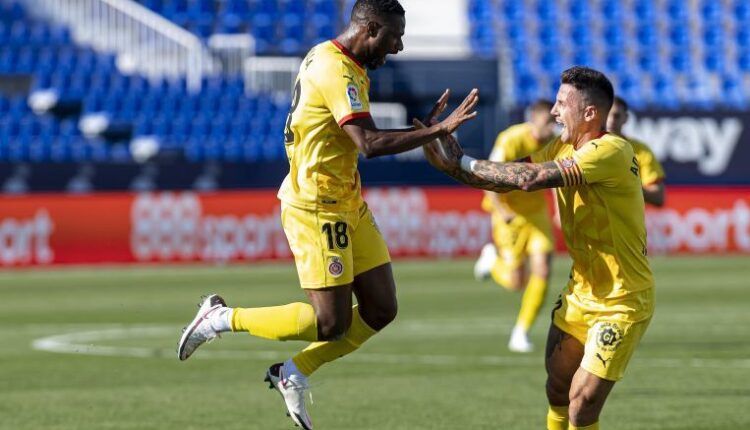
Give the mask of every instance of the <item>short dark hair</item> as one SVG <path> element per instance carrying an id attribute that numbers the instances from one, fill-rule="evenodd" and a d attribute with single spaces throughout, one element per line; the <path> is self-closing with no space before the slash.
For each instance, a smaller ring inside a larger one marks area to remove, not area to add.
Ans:
<path id="1" fill-rule="evenodd" d="M 561 76 L 561 84 L 568 84 L 573 86 L 584 94 L 587 103 L 590 103 L 602 108 L 605 114 L 610 110 L 614 99 L 614 92 L 612 84 L 606 76 L 601 72 L 587 67 L 579 66 L 574 66 L 564 71 Z"/>
<path id="2" fill-rule="evenodd" d="M 625 112 L 629 111 L 629 107 L 626 101 L 622 98 L 618 96 L 614 97 L 613 105 L 617 105 L 621 107 Z"/>
<path id="3" fill-rule="evenodd" d="M 547 99 L 538 99 L 528 107 L 529 112 L 545 112 L 549 113 L 554 105 L 554 103 Z"/>
<path id="4" fill-rule="evenodd" d="M 357 0 L 352 9 L 350 20 L 359 22 L 367 20 L 372 17 L 379 17 L 384 18 L 392 15 L 405 16 L 405 11 L 398 0 Z"/>

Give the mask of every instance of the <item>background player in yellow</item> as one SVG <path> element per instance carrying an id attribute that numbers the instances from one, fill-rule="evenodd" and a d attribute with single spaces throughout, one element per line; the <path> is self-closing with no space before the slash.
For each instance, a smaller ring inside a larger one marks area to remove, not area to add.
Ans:
<path id="1" fill-rule="evenodd" d="M 481 280 L 491 277 L 498 284 L 511 291 L 523 291 L 519 313 L 508 344 L 510 350 L 516 352 L 531 352 L 534 348 L 527 335 L 542 306 L 546 294 L 552 254 L 554 248 L 549 210 L 544 190 L 531 193 L 518 191 L 501 194 L 486 190 L 482 205 L 483 209 L 491 213 L 493 242 L 484 246 L 474 268 L 474 277 Z M 524 159 L 540 149 L 554 137 L 556 123 L 550 112 L 553 104 L 546 100 L 538 100 L 528 108 L 528 121 L 510 127 L 498 135 L 490 157 L 490 161 L 505 162 Z"/>
<path id="2" fill-rule="evenodd" d="M 629 109 L 627 103 L 621 97 L 615 97 L 612 108 L 609 113 L 607 121 L 607 130 L 628 140 L 633 146 L 634 151 L 639 164 L 644 198 L 645 202 L 658 207 L 663 207 L 665 200 L 665 183 L 664 185 L 665 174 L 662 166 L 648 145 L 638 140 L 624 135 L 623 128 L 627 121 L 629 116 Z"/>
<path id="3" fill-rule="evenodd" d="M 370 157 L 405 152 L 453 132 L 463 123 L 476 116 L 477 92 L 473 90 L 458 108 L 443 121 L 427 129 L 378 130 L 369 112 L 369 80 L 366 71 L 383 65 L 388 54 L 396 54 L 403 49 L 402 38 L 405 27 L 405 12 L 397 0 L 358 0 L 353 7 L 349 25 L 336 39 L 316 45 L 302 62 L 292 97 L 292 103 L 284 132 L 290 170 L 278 193 L 282 206 L 282 224 L 294 256 L 300 282 L 310 302 L 262 308 L 229 308 L 220 296 L 213 294 L 204 299 L 196 316 L 183 333 L 178 346 L 178 357 L 184 361 L 201 345 L 228 331 L 247 332 L 255 336 L 278 340 L 300 340 L 312 342 L 307 348 L 285 362 L 272 365 L 266 373 L 266 381 L 281 394 L 291 418 L 297 426 L 308 429 L 313 427 L 305 405 L 305 394 L 309 390 L 308 377 L 322 365 L 352 352 L 392 321 L 397 313 L 395 286 L 387 247 L 361 194 L 357 161 L 360 153 Z M 444 110 L 449 94 L 447 90 L 434 107 L 435 112 Z M 352 294 L 357 297 L 357 305 L 353 305 Z"/>
<path id="4" fill-rule="evenodd" d="M 553 319 L 548 335 L 546 357 L 548 410 L 547 427 L 552 430 L 573 429 L 599 429 L 599 415 L 607 397 L 616 382 L 620 379 L 653 314 L 653 278 L 646 255 L 646 233 L 643 200 L 637 162 L 631 145 L 621 137 L 606 133 L 606 121 L 614 96 L 612 85 L 603 73 L 584 67 L 575 67 L 562 72 L 561 84 L 552 113 L 563 127 L 561 137 L 532 156 L 533 163 L 497 163 L 465 156 L 459 144 L 449 136 L 425 146 L 425 153 L 432 164 L 457 180 L 477 188 L 499 192 L 517 190 L 532 191 L 545 188 L 556 188 L 562 228 L 573 263 L 569 280 L 553 312 Z"/>

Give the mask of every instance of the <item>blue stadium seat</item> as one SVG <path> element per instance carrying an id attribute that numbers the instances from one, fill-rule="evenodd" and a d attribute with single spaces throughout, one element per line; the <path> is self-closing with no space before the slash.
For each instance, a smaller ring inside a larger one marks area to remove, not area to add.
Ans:
<path id="1" fill-rule="evenodd" d="M 575 22 L 587 22 L 591 19 L 592 15 L 591 7 L 588 1 L 573 1 L 569 3 L 569 14 L 571 19 Z"/>
<path id="2" fill-rule="evenodd" d="M 714 0 L 704 0 L 700 6 L 701 13 L 703 21 L 710 22 L 716 24 L 721 24 L 720 22 L 725 11 L 724 10 L 721 3 Z"/>
<path id="3" fill-rule="evenodd" d="M 658 101 L 661 107 L 669 109 L 677 109 L 680 105 L 679 99 L 678 99 L 673 77 L 665 74 L 661 74 L 654 77 L 652 92 L 650 93 L 652 98 L 651 102 Z"/>
<path id="4" fill-rule="evenodd" d="M 735 75 L 727 74 L 722 77 L 722 88 L 723 100 L 728 107 L 742 110 L 746 110 L 748 107 L 748 98 L 743 91 L 741 78 Z"/>
<path id="5" fill-rule="evenodd" d="M 666 10 L 667 8 L 667 15 L 673 20 L 678 21 L 683 20 L 687 18 L 689 13 L 688 8 L 688 3 L 683 0 L 668 0 Z"/>
<path id="6" fill-rule="evenodd" d="M 653 19 L 656 14 L 656 6 L 652 0 L 635 0 L 633 4 L 633 8 L 636 17 L 640 22 Z"/>
<path id="7" fill-rule="evenodd" d="M 746 24 L 750 22 L 750 4 L 745 0 L 735 0 L 733 9 L 734 17 L 739 23 L 744 23 Z"/>

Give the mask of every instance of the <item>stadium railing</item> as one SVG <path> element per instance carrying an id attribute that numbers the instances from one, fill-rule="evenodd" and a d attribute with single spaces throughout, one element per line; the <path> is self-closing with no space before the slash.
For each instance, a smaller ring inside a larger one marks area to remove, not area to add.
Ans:
<path id="1" fill-rule="evenodd" d="M 176 77 L 185 76 L 189 90 L 195 91 L 200 89 L 202 78 L 217 71 L 218 67 L 207 48 L 198 37 L 150 10 L 131 0 L 25 0 L 29 10 L 46 18 L 70 26 L 77 40 L 90 45 L 100 52 L 114 52 L 118 54 L 118 63 L 121 67 L 126 65 L 149 78 Z"/>

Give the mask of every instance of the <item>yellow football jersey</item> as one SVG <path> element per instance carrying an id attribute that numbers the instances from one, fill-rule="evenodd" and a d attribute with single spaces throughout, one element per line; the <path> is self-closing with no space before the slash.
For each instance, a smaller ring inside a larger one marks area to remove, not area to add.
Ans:
<path id="1" fill-rule="evenodd" d="M 345 211 L 357 210 L 362 204 L 359 174 L 357 168 L 359 150 L 355 144 L 341 127 L 351 119 L 369 116 L 369 91 L 370 83 L 365 68 L 357 62 L 347 49 L 334 40 L 318 44 L 307 54 L 300 67 L 285 128 L 285 141 L 290 170 L 277 195 L 281 200 L 293 206 L 308 210 Z"/>
<path id="2" fill-rule="evenodd" d="M 628 141 L 632 144 L 634 152 L 639 164 L 641 181 L 642 185 L 648 185 L 660 182 L 665 179 L 665 173 L 662 166 L 650 148 L 644 143 L 635 139 L 627 138 Z"/>
<path id="3" fill-rule="evenodd" d="M 538 151 L 547 142 L 538 142 L 531 133 L 531 124 L 523 123 L 509 127 L 497 136 L 490 158 L 491 161 L 500 162 L 510 162 L 525 158 Z M 515 213 L 523 216 L 532 214 L 541 211 L 547 211 L 547 202 L 544 190 L 532 192 L 515 191 L 499 194 L 499 200 Z M 492 212 L 492 204 L 489 198 L 485 196 L 482 203 L 482 207 L 485 211 Z"/>
<path id="4" fill-rule="evenodd" d="M 652 273 L 646 256 L 647 249 L 644 207 L 638 164 L 631 144 L 621 137 L 611 134 L 604 135 L 587 143 L 577 150 L 558 139 L 531 157 L 536 162 L 555 161 L 562 172 L 566 186 L 556 189 L 562 228 L 566 244 L 573 261 L 570 284 L 574 293 L 585 302 L 606 307 L 609 300 L 617 301 L 634 293 L 652 288 L 654 284 Z"/>

